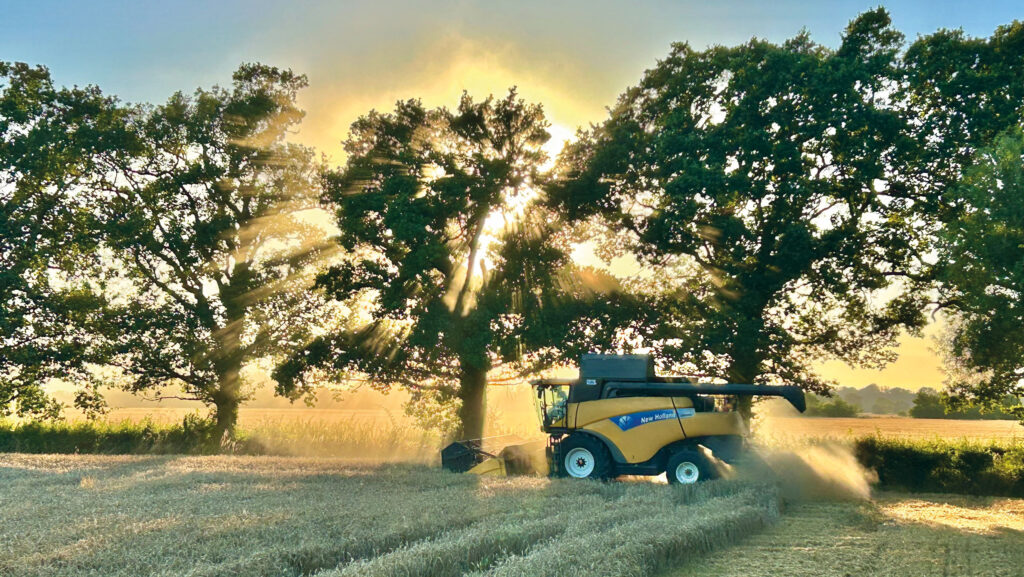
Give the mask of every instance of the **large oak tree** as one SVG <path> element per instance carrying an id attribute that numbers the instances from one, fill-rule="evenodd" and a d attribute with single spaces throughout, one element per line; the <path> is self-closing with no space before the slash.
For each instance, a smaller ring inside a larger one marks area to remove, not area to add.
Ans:
<path id="1" fill-rule="evenodd" d="M 26 416 L 56 416 L 60 407 L 45 394 L 44 385 L 51 378 L 77 377 L 87 382 L 86 361 L 97 359 L 95 342 L 86 327 L 101 309 L 102 302 L 95 293 L 88 272 L 94 270 L 96 242 L 92 235 L 92 214 L 80 191 L 98 177 L 97 158 L 123 145 L 122 113 L 117 104 L 94 87 L 68 89 L 55 87 L 46 68 L 0 62 L 0 417 L 12 412 Z"/>
<path id="2" fill-rule="evenodd" d="M 1022 143 L 1020 130 L 1024 123 L 1024 22 L 998 27 L 990 37 L 971 37 L 958 30 L 942 30 L 916 40 L 904 55 L 904 80 L 897 92 L 911 120 L 908 125 L 916 148 L 903 169 L 910 189 L 918 191 L 918 221 L 928 224 L 936 255 L 930 274 L 937 283 L 937 304 L 950 324 L 943 344 L 949 360 L 950 390 L 955 400 L 999 404 L 1007 394 L 1022 394 L 1024 335 L 1020 332 L 1024 254 L 1022 198 Z"/>
<path id="3" fill-rule="evenodd" d="M 102 242 L 112 262 L 104 320 L 95 327 L 104 344 L 104 362 L 120 369 L 123 387 L 136 392 L 159 391 L 170 385 L 184 390 L 180 397 L 202 401 L 214 407 L 218 432 L 232 434 L 241 402 L 246 398 L 241 371 L 247 363 L 275 357 L 304 342 L 321 319 L 317 299 L 307 291 L 317 262 L 323 257 L 325 232 L 303 216 L 319 205 L 318 167 L 310 150 L 285 140 L 304 115 L 295 105 L 296 93 L 307 84 L 304 76 L 257 64 L 240 66 L 229 89 L 197 90 L 193 95 L 175 94 L 165 105 L 134 108 L 128 126 L 133 136 L 132 146 L 106 158 L 106 181 L 91 190 Z"/>
<path id="4" fill-rule="evenodd" d="M 346 144 L 348 165 L 326 176 L 326 193 L 337 206 L 337 219 L 346 261 L 323 275 L 318 282 L 334 300 L 361 303 L 362 319 L 354 319 L 347 330 L 322 336 L 275 374 L 283 392 L 294 393 L 309 385 L 306 376 L 323 367 L 347 375 L 364 375 L 378 387 L 405 386 L 421 402 L 458 403 L 456 435 L 479 438 L 484 426 L 486 386 L 489 372 L 501 369 L 506 376 L 522 374 L 611 339 L 610 328 L 624 324 L 601 316 L 616 314 L 614 292 L 594 282 L 596 273 L 575 269 L 569 257 L 570 241 L 541 203 L 543 146 L 549 137 L 541 107 L 524 102 L 512 90 L 505 98 L 476 101 L 465 95 L 456 110 L 426 108 L 418 101 L 399 102 L 393 113 L 372 112 L 356 121 Z M 609 293 L 598 303 L 591 299 L 598 289 Z"/>
<path id="5" fill-rule="evenodd" d="M 756 39 L 737 47 L 716 47 L 700 51 L 680 43 L 619 100 L 607 121 L 585 134 L 563 157 L 561 186 L 553 197 L 560 209 L 576 219 L 597 219 L 615 231 L 615 242 L 660 272 L 651 279 L 660 316 L 645 336 L 667 359 L 689 365 L 694 372 L 724 377 L 733 382 L 784 382 L 822 391 L 828 386 L 813 371 L 814 362 L 829 358 L 876 366 L 891 357 L 891 346 L 900 329 L 923 326 L 922 299 L 912 275 L 921 271 L 925 243 L 913 225 L 911 193 L 898 169 L 913 148 L 904 117 L 892 94 L 902 75 L 898 60 L 902 39 L 882 9 L 863 14 L 848 26 L 837 49 L 829 49 L 801 34 L 779 45 Z"/>

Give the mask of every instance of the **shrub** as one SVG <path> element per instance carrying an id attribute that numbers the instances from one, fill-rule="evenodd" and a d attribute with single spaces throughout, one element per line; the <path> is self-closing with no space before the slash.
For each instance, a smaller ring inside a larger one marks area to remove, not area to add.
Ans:
<path id="1" fill-rule="evenodd" d="M 1016 397 L 1009 395 L 997 406 L 984 409 L 976 405 L 964 405 L 953 407 L 939 392 L 923 387 L 914 398 L 914 405 L 909 412 L 909 416 L 917 418 L 948 419 L 981 420 L 1013 420 L 1018 418 L 1014 409 L 1020 406 L 1020 402 Z"/>
<path id="2" fill-rule="evenodd" d="M 811 416 L 832 417 L 854 417 L 858 415 L 860 411 L 859 407 L 843 400 L 842 398 L 836 397 L 830 400 L 825 400 L 818 396 L 813 394 L 806 394 L 807 408 L 805 415 Z"/>
<path id="3" fill-rule="evenodd" d="M 137 422 L 125 421 L 114 423 L 99 421 L 71 422 L 28 422 L 20 423 L 0 420 L 0 452 L 43 453 L 71 454 L 78 453 L 113 454 L 213 454 L 221 450 L 219 440 L 215 434 L 212 422 L 195 415 L 187 415 L 181 425 L 158 425 L 148 420 Z M 247 447 L 249 453 L 257 447 Z"/>
<path id="4" fill-rule="evenodd" d="M 984 444 L 963 441 L 894 439 L 877 437 L 868 437 L 857 440 L 855 447 L 857 458 L 863 465 L 877 472 L 880 485 L 885 488 L 918 492 L 946 492 L 985 495 L 1024 497 L 1024 444 L 1017 443 L 1010 445 Z"/>

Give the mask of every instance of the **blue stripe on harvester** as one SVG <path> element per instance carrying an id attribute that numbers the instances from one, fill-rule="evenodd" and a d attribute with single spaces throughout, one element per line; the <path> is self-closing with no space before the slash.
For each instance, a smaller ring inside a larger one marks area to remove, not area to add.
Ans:
<path id="1" fill-rule="evenodd" d="M 675 418 L 684 418 L 693 416 L 695 412 L 693 408 L 684 408 L 680 409 L 665 409 L 633 413 L 610 418 L 611 421 L 617 425 L 620 430 L 625 431 L 644 424 Z"/>

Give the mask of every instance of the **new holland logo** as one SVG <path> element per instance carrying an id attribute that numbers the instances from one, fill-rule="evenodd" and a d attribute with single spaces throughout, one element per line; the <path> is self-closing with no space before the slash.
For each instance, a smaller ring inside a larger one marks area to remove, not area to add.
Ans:
<path id="1" fill-rule="evenodd" d="M 694 409 L 690 408 L 685 408 L 681 409 L 666 409 L 633 413 L 609 418 L 620 430 L 625 431 L 642 425 L 669 419 L 690 417 L 694 415 Z"/>

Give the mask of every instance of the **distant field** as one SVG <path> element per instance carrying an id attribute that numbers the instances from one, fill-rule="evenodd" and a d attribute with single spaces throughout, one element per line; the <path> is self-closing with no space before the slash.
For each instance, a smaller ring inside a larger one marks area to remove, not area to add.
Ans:
<path id="1" fill-rule="evenodd" d="M 846 418 L 802 417 L 765 417 L 755 422 L 755 431 L 762 435 L 807 436 L 814 437 L 841 438 L 877 435 L 897 437 L 986 440 L 1024 440 L 1024 427 L 1015 421 L 983 421 L 935 419 L 921 419 L 891 416 L 873 416 Z M 412 421 L 399 410 L 365 409 L 323 409 L 298 406 L 294 408 L 243 408 L 240 412 L 240 424 L 243 428 L 267 429 L 298 424 L 315 424 L 329 429 L 337 426 L 374 427 L 388 428 L 393 426 L 414 427 Z M 180 423 L 183 417 L 195 409 L 173 408 L 124 408 L 112 411 L 106 418 L 111 421 L 123 420 L 140 421 L 147 418 L 157 423 Z M 516 415 L 515 421 L 501 422 L 501 414 L 489 434 L 513 432 L 522 436 L 538 430 L 537 425 L 530 420 L 531 415 Z"/>
<path id="2" fill-rule="evenodd" d="M 356 458 L 423 463 L 437 461 L 443 442 L 437 431 L 423 429 L 398 406 L 348 409 L 336 408 L 310 408 L 298 403 L 291 408 L 241 408 L 239 412 L 239 429 L 241 434 L 255 438 L 272 454 Z M 507 403 L 492 408 L 486 421 L 485 437 L 502 437 L 505 444 L 528 440 L 542 435 L 529 398 L 525 402 Z M 126 421 L 138 423 L 149 421 L 157 425 L 180 424 L 188 414 L 208 415 L 208 410 L 182 407 L 129 407 L 113 409 L 101 419 L 111 424 Z M 69 412 L 69 421 L 78 422 L 83 418 Z"/>
<path id="3" fill-rule="evenodd" d="M 764 436 L 787 436 L 837 438 L 860 437 L 874 435 L 889 437 L 963 439 L 982 441 L 1013 441 L 1024 440 L 1024 428 L 1017 421 L 983 421 L 936 419 L 918 419 L 907 417 L 878 416 L 851 418 L 796 417 L 767 417 L 755 425 L 757 433 Z"/>
<path id="4" fill-rule="evenodd" d="M 7 577 L 100 575 L 107 577 L 150 575 L 338 577 L 488 575 L 497 577 L 638 576 L 653 574 L 758 532 L 778 519 L 779 497 L 772 484 L 724 481 L 684 487 L 635 482 L 602 483 L 529 477 L 484 478 L 415 465 L 374 465 L 334 459 L 259 457 L 97 456 L 0 454 L 0 575 Z"/>
<path id="5" fill-rule="evenodd" d="M 377 409 L 333 409 L 305 408 L 301 404 L 293 408 L 241 408 L 239 414 L 239 423 L 243 426 L 251 426 L 260 424 L 269 420 L 278 421 L 302 421 L 311 419 L 333 423 L 360 422 L 387 422 L 394 419 L 401 420 L 405 418 L 401 411 L 389 411 Z M 124 420 L 139 421 L 149 419 L 156 423 L 180 423 L 185 416 L 198 410 L 185 408 L 153 408 L 133 407 L 113 409 L 105 418 L 114 421 Z M 200 410 L 199 414 L 205 414 L 206 410 Z"/>

